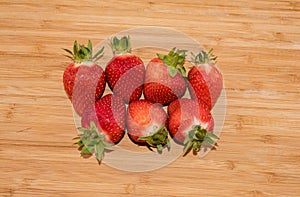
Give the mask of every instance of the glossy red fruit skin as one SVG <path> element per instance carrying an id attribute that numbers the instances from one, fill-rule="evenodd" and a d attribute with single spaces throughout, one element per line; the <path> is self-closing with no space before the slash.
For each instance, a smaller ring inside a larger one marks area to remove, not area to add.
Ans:
<path id="1" fill-rule="evenodd" d="M 107 81 L 110 88 L 114 93 L 119 96 L 127 103 L 137 100 L 141 97 L 143 89 L 145 70 L 144 63 L 140 58 L 133 54 L 115 55 L 112 60 L 108 63 L 105 70 L 106 76 Z"/>
<path id="2" fill-rule="evenodd" d="M 155 104 L 145 100 L 139 100 L 133 102 L 129 104 L 127 112 L 127 116 L 126 118 L 128 135 L 133 142 L 139 144 L 143 144 L 147 143 L 143 140 L 138 140 L 139 137 L 142 137 L 151 135 L 151 134 L 165 125 L 167 119 L 167 115 L 165 111 L 160 104 L 156 103 Z"/>
<path id="3" fill-rule="evenodd" d="M 168 115 L 171 115 L 176 109 L 181 108 L 199 108 L 200 106 L 196 100 L 194 100 L 187 98 L 179 98 L 181 99 L 177 99 L 170 103 L 167 108 Z M 203 106 L 202 104 L 201 106 Z"/>
<path id="4" fill-rule="evenodd" d="M 95 125 L 97 126 L 98 130 L 106 134 L 106 142 L 117 144 L 123 137 L 125 133 L 125 123 L 126 109 L 124 101 L 116 95 L 111 94 L 107 94 L 95 103 L 93 110 L 87 111 L 83 114 L 81 122 L 81 126 L 85 128 L 90 128 L 90 121 L 94 121 Z"/>
<path id="5" fill-rule="evenodd" d="M 102 68 L 96 64 L 89 62 L 88 64 L 83 62 L 84 63 L 78 64 L 72 63 L 68 66 L 66 68 L 63 75 L 63 80 L 64 88 L 66 92 L 68 97 L 71 101 L 76 112 L 81 116 L 87 110 L 92 107 L 95 102 L 101 98 L 105 89 L 106 82 L 105 78 L 105 74 Z"/>
<path id="6" fill-rule="evenodd" d="M 201 103 L 205 103 L 211 111 L 221 93 L 223 86 L 223 80 L 222 75 L 216 67 L 212 64 L 204 64 L 206 65 L 193 66 L 192 69 L 188 72 L 188 76 L 189 86 L 188 86 L 190 94 L 192 99 L 196 99 Z"/>
<path id="7" fill-rule="evenodd" d="M 164 65 L 163 60 L 158 58 L 154 58 L 148 63 L 146 70 L 145 82 L 144 87 L 144 93 L 145 99 L 151 102 L 155 103 L 159 103 L 163 105 L 167 105 L 173 101 L 183 96 L 186 90 L 186 82 L 182 75 L 178 73 L 172 78 L 168 71 L 168 67 Z"/>
<path id="8" fill-rule="evenodd" d="M 214 125 L 214 121 L 211 112 L 206 108 L 208 107 L 194 107 L 197 106 L 197 102 L 191 100 L 184 104 L 182 103 L 179 108 L 178 108 L 173 111 L 169 115 L 167 122 L 168 127 L 170 134 L 174 140 L 178 143 L 183 144 L 185 138 L 189 131 L 192 126 L 195 126 L 195 120 L 200 123 L 206 126 L 205 130 L 209 131 L 213 131 Z M 194 102 L 194 104 L 190 103 Z"/>

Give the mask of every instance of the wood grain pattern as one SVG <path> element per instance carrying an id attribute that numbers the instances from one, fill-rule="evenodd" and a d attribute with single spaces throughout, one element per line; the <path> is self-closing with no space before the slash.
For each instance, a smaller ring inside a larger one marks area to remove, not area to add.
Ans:
<path id="1" fill-rule="evenodd" d="M 300 65 L 300 2 L 290 0 L 214 1 L 150 0 L 152 1 L 134 0 L 129 2 L 116 0 L 99 1 L 95 0 L 83 1 L 41 1 L 17 0 L 6 1 L 0 0 L 0 124 L 0 196 L 192 196 L 300 196 Z M 96 43 L 105 39 L 116 32 L 138 26 L 158 26 L 175 28 L 202 43 L 208 48 L 214 48 L 219 57 L 219 67 L 223 73 L 227 95 L 227 110 L 226 119 L 218 150 L 212 152 L 203 159 L 199 159 L 191 155 L 178 159 L 166 167 L 150 172 L 132 173 L 116 170 L 104 165 L 98 166 L 94 159 L 81 159 L 71 140 L 75 133 L 75 128 L 70 104 L 64 92 L 61 79 L 67 60 L 62 54 L 61 48 L 69 48 L 74 39 L 85 43 L 87 39 L 91 39 Z"/>

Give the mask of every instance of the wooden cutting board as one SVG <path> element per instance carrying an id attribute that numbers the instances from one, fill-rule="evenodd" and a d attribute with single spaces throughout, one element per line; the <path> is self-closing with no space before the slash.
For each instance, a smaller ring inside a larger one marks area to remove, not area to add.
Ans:
<path id="1" fill-rule="evenodd" d="M 0 168 L 0 196 L 273 196 L 300 196 L 300 65 L 300 2 L 283 0 L 225 1 L 207 1 L 153 0 L 149 1 L 135 0 L 129 2 L 116 0 L 100 1 L 95 0 L 83 1 L 30 1 L 18 0 L 6 1 L 0 0 L 0 113 Z M 82 44 L 89 38 L 98 44 L 117 32 L 140 26 L 153 26 L 173 28 L 200 42 L 206 48 L 213 48 L 218 56 L 218 66 L 223 74 L 227 99 L 226 117 L 218 147 L 203 158 L 196 157 L 191 154 L 177 159 L 165 167 L 152 171 L 135 173 L 115 169 L 104 164 L 98 165 L 94 158 L 82 159 L 73 143 L 72 139 L 76 133 L 71 105 L 64 92 L 62 84 L 62 74 L 68 61 L 63 55 L 61 48 L 70 48 L 75 38 Z"/>

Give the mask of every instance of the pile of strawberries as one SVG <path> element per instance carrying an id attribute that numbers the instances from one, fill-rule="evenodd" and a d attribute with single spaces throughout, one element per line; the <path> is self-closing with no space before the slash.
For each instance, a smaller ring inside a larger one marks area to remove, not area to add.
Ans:
<path id="1" fill-rule="evenodd" d="M 89 46 L 79 45 L 75 40 L 73 50 L 64 49 L 72 56 L 68 56 L 74 61 L 64 70 L 63 81 L 65 90 L 76 112 L 81 117 L 80 135 L 76 137 L 82 154 L 95 154 L 98 161 L 102 160 L 105 149 L 119 143 L 125 135 L 126 131 L 131 141 L 139 145 L 157 149 L 160 154 L 166 146 L 170 151 L 170 137 L 176 142 L 183 145 L 183 156 L 191 150 L 195 153 L 199 151 L 202 145 L 209 146 L 214 146 L 218 137 L 213 134 L 214 122 L 211 111 L 221 92 L 223 84 L 222 75 L 215 66 L 216 57 L 212 53 L 212 49 L 208 52 L 202 51 L 198 54 L 191 53 L 190 67 L 187 74 L 186 67 L 186 50 L 178 50 L 174 48 L 167 54 L 159 54 L 145 66 L 142 59 L 131 53 L 130 38 L 125 36 L 119 39 L 115 36 L 110 40 L 114 56 L 107 64 L 104 71 L 101 66 L 94 63 L 103 55 L 104 47 L 93 55 L 91 41 L 87 42 Z M 107 82 L 111 92 L 103 96 Z M 190 98 L 182 98 L 186 91 L 189 91 Z"/>

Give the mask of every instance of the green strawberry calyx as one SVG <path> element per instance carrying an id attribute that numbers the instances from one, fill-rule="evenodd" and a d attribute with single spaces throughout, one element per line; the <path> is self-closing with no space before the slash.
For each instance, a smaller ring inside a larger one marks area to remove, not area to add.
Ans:
<path id="1" fill-rule="evenodd" d="M 81 150 L 81 155 L 91 155 L 95 153 L 96 158 L 100 163 L 103 158 L 105 148 L 112 147 L 114 144 L 105 141 L 106 135 L 98 130 L 94 122 L 92 120 L 90 123 L 90 129 L 81 127 L 77 128 L 81 133 L 81 134 L 73 139 L 74 140 L 80 140 L 74 144 L 77 144 Z"/>
<path id="2" fill-rule="evenodd" d="M 168 131 L 166 127 L 164 126 L 163 126 L 157 130 L 153 135 L 147 136 L 143 136 L 138 138 L 138 140 L 142 140 L 146 141 L 147 144 L 151 147 L 157 148 L 158 152 L 161 153 L 162 153 L 163 147 L 164 146 L 166 145 L 169 150 L 170 148 L 170 142 L 168 138 Z"/>
<path id="3" fill-rule="evenodd" d="M 157 54 L 158 58 L 159 58 L 164 61 L 164 65 L 168 66 L 168 71 L 171 77 L 175 77 L 177 73 L 179 73 L 184 77 L 186 77 L 186 70 L 183 65 L 184 64 L 187 50 L 181 50 L 174 48 L 166 55 L 162 54 Z"/>
<path id="4" fill-rule="evenodd" d="M 131 46 L 130 37 L 128 36 L 123 36 L 123 37 L 119 39 L 119 38 L 115 36 L 110 39 L 110 44 L 112 48 L 114 55 L 121 54 L 131 53 Z"/>
<path id="5" fill-rule="evenodd" d="M 87 47 L 84 45 L 79 45 L 75 39 L 73 47 L 73 53 L 71 50 L 67 49 L 62 49 L 64 50 L 68 53 L 70 54 L 66 56 L 70 58 L 76 63 L 89 62 L 98 60 L 100 58 L 103 56 L 104 47 L 103 47 L 93 55 L 92 49 L 92 43 L 89 39 L 88 41 L 88 45 Z"/>
<path id="6" fill-rule="evenodd" d="M 215 139 L 219 139 L 219 137 L 203 128 L 199 125 L 195 125 L 185 138 L 183 143 L 184 145 L 183 156 L 185 156 L 192 148 L 195 154 L 196 153 L 200 151 L 202 144 L 215 146 L 216 144 L 217 143 L 213 140 Z"/>
<path id="7" fill-rule="evenodd" d="M 203 50 L 201 51 L 197 54 L 195 55 L 192 51 L 191 54 L 192 57 L 190 61 L 191 62 L 197 65 L 206 64 L 214 64 L 216 63 L 217 55 L 216 57 L 213 53 L 213 49 L 211 49 L 207 52 Z"/>

